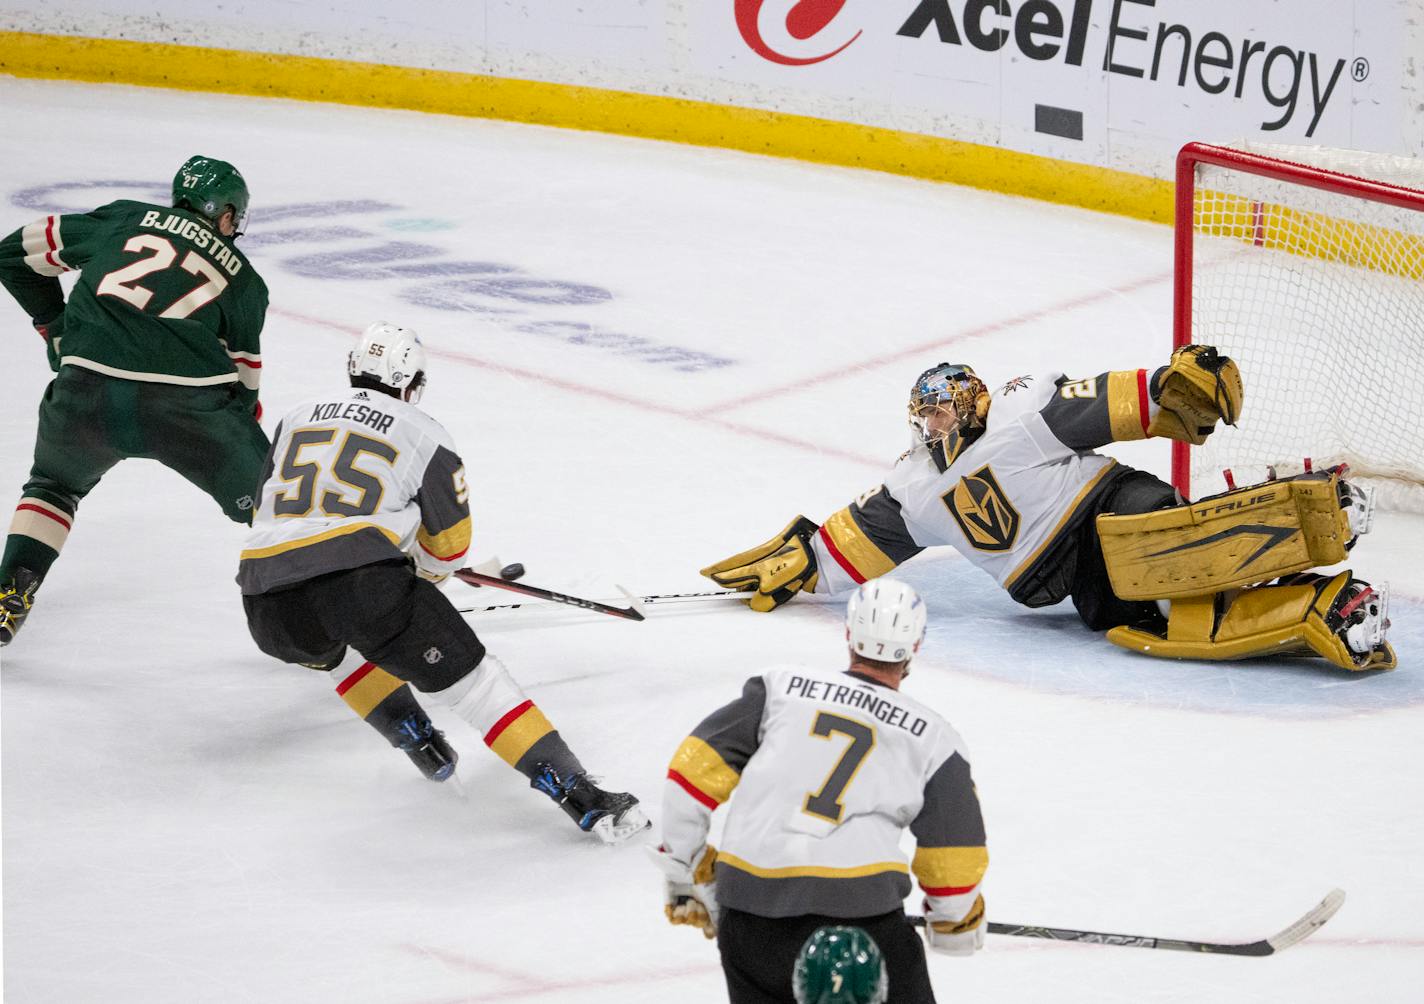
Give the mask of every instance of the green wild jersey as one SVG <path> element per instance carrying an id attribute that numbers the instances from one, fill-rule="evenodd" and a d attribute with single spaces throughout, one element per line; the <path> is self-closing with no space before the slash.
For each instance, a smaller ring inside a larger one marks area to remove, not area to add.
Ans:
<path id="1" fill-rule="evenodd" d="M 0 281 L 37 323 L 62 322 L 51 325 L 51 350 L 60 365 L 73 365 L 123 379 L 193 386 L 240 383 L 240 393 L 255 407 L 261 367 L 260 336 L 268 303 L 267 286 L 230 239 L 221 237 L 207 220 L 189 211 L 121 199 L 87 213 L 45 217 L 8 235 L 0 244 Z M 78 269 L 79 277 L 66 306 L 58 275 Z"/>

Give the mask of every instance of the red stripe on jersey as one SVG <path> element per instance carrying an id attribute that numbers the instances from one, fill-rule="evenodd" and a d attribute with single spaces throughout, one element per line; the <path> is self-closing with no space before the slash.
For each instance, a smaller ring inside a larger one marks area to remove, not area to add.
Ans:
<path id="1" fill-rule="evenodd" d="M 700 790 L 678 772 L 670 769 L 667 778 L 677 784 L 693 798 L 710 810 L 716 810 L 720 804 L 716 799 Z"/>
<path id="2" fill-rule="evenodd" d="M 532 700 L 526 700 L 502 716 L 485 736 L 483 740 L 487 746 L 492 746 L 501 733 L 533 706 Z"/>
<path id="3" fill-rule="evenodd" d="M 839 550 L 824 526 L 819 529 L 819 534 L 828 551 L 844 571 L 858 584 L 863 584 L 867 580 Z"/>
<path id="4" fill-rule="evenodd" d="M 241 365 L 256 369 L 261 369 L 263 364 L 259 361 L 251 361 L 240 357 L 230 356 L 230 361 L 237 365 Z"/>
<path id="5" fill-rule="evenodd" d="M 354 673 L 335 688 L 338 695 L 343 695 L 358 683 L 376 667 L 374 663 L 368 662 L 364 662 Z"/>
<path id="6" fill-rule="evenodd" d="M 256 421 L 260 422 L 262 418 L 263 412 L 262 406 L 260 400 L 254 404 L 254 417 Z"/>
<path id="7" fill-rule="evenodd" d="M 39 506 L 27 503 L 22 503 L 17 506 L 17 511 L 22 511 L 26 510 L 35 512 L 47 517 L 63 526 L 68 530 L 72 528 L 72 524 L 57 514 Z"/>
<path id="8" fill-rule="evenodd" d="M 973 891 L 978 884 L 965 887 L 926 887 L 921 884 L 921 888 L 927 895 L 937 897 L 942 897 L 962 895 Z"/>
<path id="9" fill-rule="evenodd" d="M 435 558 L 441 561 L 453 561 L 466 555 L 468 551 L 468 547 L 450 555 L 441 555 L 431 550 L 422 542 L 418 541 L 420 548 Z"/>
<path id="10" fill-rule="evenodd" d="M 1148 391 L 1148 381 L 1145 368 L 1137 371 L 1139 415 L 1143 430 L 1145 435 L 1150 424 L 1150 399 Z"/>
<path id="11" fill-rule="evenodd" d="M 47 220 L 45 235 L 49 248 L 45 256 L 46 261 L 57 268 L 68 269 L 55 255 L 58 250 L 58 245 L 54 237 L 55 217 L 50 215 Z"/>

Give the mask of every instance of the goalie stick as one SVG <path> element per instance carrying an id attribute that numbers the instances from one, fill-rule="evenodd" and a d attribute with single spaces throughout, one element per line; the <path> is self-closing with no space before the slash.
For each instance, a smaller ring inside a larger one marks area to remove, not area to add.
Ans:
<path id="1" fill-rule="evenodd" d="M 1105 933 L 1080 930 L 989 922 L 988 933 L 995 934 L 1120 946 L 1185 951 L 1206 954 L 1225 954 L 1255 957 L 1264 957 L 1283 951 L 1305 939 L 1322 926 L 1336 913 L 1345 900 L 1345 892 L 1335 888 L 1317 905 L 1289 926 L 1271 937 L 1248 943 L 1221 943 Z M 924 927 L 927 920 L 922 916 L 908 916 L 913 926 Z"/>
<path id="2" fill-rule="evenodd" d="M 597 601 L 580 598 L 538 587 L 507 580 L 465 568 L 454 571 L 453 576 L 472 586 L 491 586 L 555 602 L 562 603 L 601 613 L 636 621 L 645 620 L 644 615 L 634 607 L 624 608 L 614 606 Z"/>

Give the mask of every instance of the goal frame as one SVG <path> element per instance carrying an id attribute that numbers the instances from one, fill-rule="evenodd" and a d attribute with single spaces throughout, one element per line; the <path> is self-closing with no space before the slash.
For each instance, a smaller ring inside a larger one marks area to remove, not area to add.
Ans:
<path id="1" fill-rule="evenodd" d="M 1211 164 L 1294 184 L 1413 210 L 1424 212 L 1424 192 L 1274 157 L 1206 143 L 1189 142 L 1177 154 L 1175 179 L 1173 349 L 1192 343 L 1192 284 L 1195 230 L 1196 165 Z M 1186 498 L 1190 498 L 1191 462 L 1190 443 L 1172 441 L 1171 483 Z"/>

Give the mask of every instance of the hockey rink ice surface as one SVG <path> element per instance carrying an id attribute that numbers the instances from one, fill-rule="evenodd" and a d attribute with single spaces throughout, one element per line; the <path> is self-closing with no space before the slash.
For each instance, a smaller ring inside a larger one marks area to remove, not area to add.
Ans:
<path id="1" fill-rule="evenodd" d="M 432 355 L 424 407 L 451 430 L 468 464 L 476 527 L 471 558 L 524 562 L 529 583 L 590 597 L 708 589 L 697 568 L 766 538 L 799 512 L 820 520 L 878 481 L 906 444 L 905 395 L 916 374 L 940 360 L 971 363 L 992 386 L 1021 373 L 1159 366 L 1170 351 L 1170 229 L 966 188 L 719 151 L 472 119 L 128 88 L 0 79 L 0 233 L 51 212 L 87 210 L 118 197 L 165 200 L 172 172 L 192 152 L 232 159 L 250 180 L 254 208 L 243 246 L 271 288 L 262 393 L 269 425 L 297 400 L 343 388 L 347 345 L 374 318 L 419 329 Z M 450 715 L 433 712 L 462 754 L 458 784 L 431 785 L 344 707 L 326 677 L 264 658 L 248 639 L 233 578 L 243 535 L 206 497 L 154 463 L 120 465 L 90 497 L 22 635 L 3 655 L 4 999 L 8 1002 L 347 1002 L 351 1004 L 725 1001 L 714 945 L 662 919 L 660 877 L 637 846 L 596 846 Z M 930 957 L 941 1002 L 1406 1002 L 1424 995 L 1424 518 L 1384 515 L 1353 555 L 1357 575 L 1390 582 L 1398 671 L 1361 677 L 1299 660 L 1227 665 L 1157 662 L 1117 650 L 1080 627 L 1069 605 L 1029 612 L 946 548 L 920 555 L 901 574 L 928 599 L 931 631 L 905 688 L 946 715 L 967 738 L 989 833 L 989 919 L 1201 940 L 1250 941 L 1276 933 L 1338 885 L 1349 899 L 1318 935 L 1276 958 L 1236 958 L 996 937 L 973 959 Z M 844 664 L 841 602 L 802 599 L 766 617 L 724 601 L 654 608 L 641 624 L 545 606 L 469 616 L 593 772 L 659 811 L 666 762 L 686 731 L 770 663 Z M 35 407 L 49 377 L 40 343 L 11 299 L 1 296 L 0 494 L 17 497 L 30 463 Z M 1167 447 L 1156 441 L 1111 452 L 1164 475 Z M 514 596 L 449 584 L 460 605 L 509 602 Z"/>

